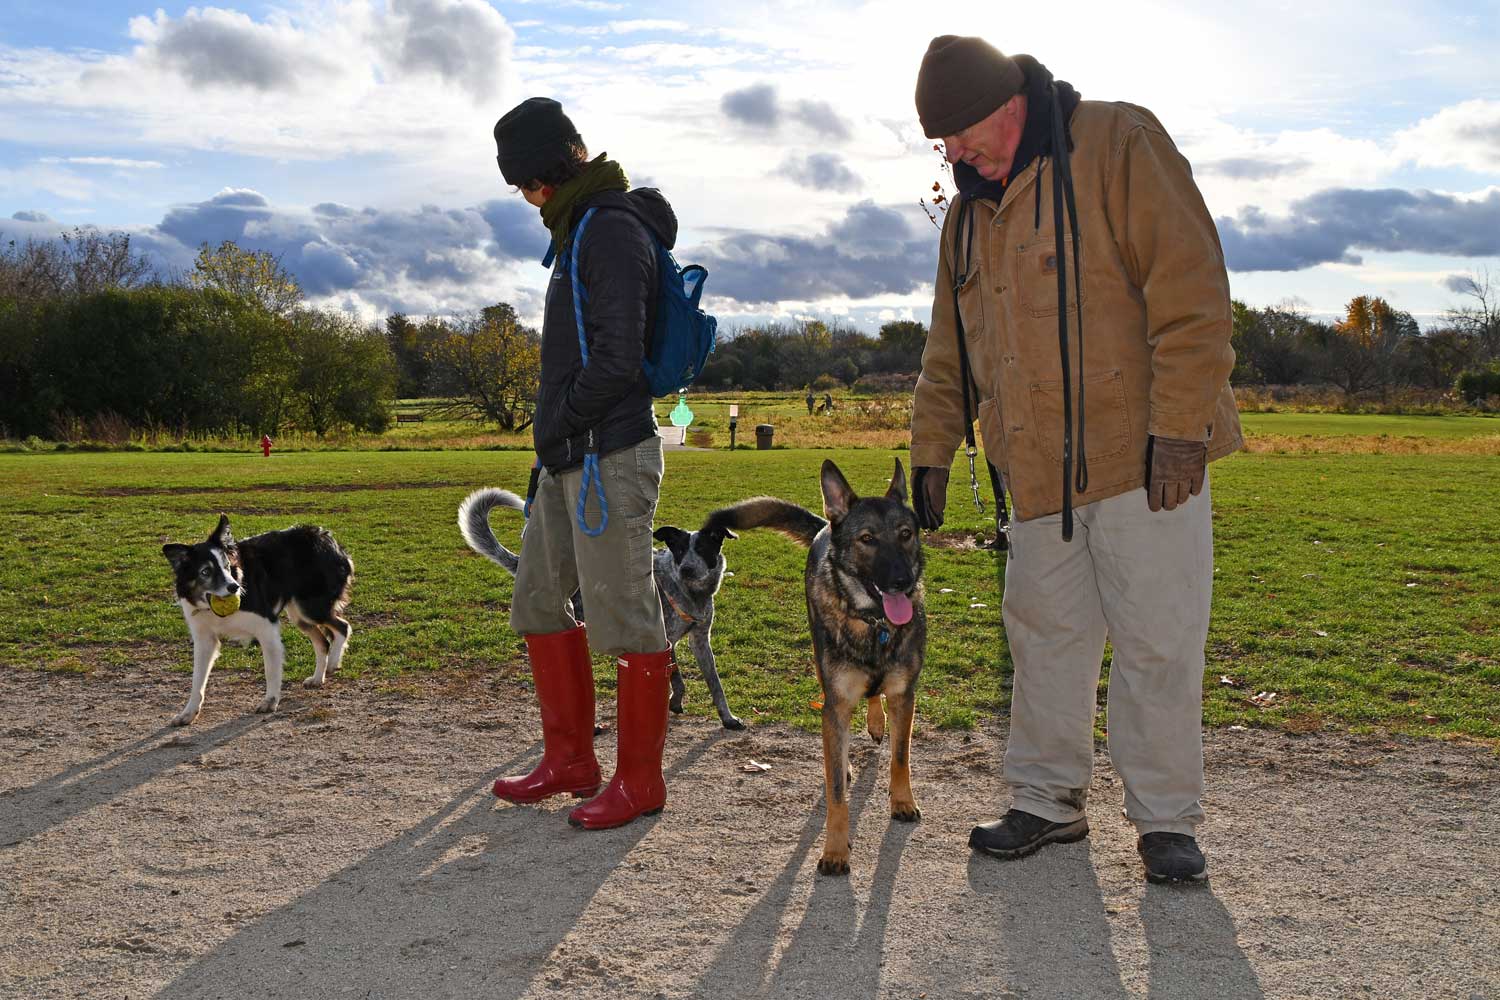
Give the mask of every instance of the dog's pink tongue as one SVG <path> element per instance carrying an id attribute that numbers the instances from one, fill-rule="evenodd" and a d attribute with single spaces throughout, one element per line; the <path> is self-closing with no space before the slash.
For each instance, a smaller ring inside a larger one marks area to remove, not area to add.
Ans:
<path id="1" fill-rule="evenodd" d="M 896 625 L 903 625 L 910 621 L 913 616 L 913 608 L 912 603 L 908 595 L 901 593 L 891 593 L 881 592 L 884 613 L 887 619 Z"/>

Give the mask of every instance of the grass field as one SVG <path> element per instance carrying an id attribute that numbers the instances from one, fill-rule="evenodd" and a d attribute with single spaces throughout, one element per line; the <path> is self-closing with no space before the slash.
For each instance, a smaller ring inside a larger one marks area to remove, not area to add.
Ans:
<path id="1" fill-rule="evenodd" d="M 498 671 L 525 676 L 520 640 L 505 627 L 510 577 L 465 549 L 455 526 L 455 508 L 467 491 L 484 484 L 523 488 L 529 456 L 516 450 L 256 454 L 0 454 L 0 515 L 10 527 L 0 542 L 0 664 L 86 672 L 145 661 L 188 671 L 190 647 L 159 547 L 164 540 L 200 540 L 223 509 L 240 536 L 308 520 L 333 529 L 355 558 L 354 637 L 344 673 L 381 677 L 399 689 L 404 675 L 429 671 Z M 1494 506 L 1500 458 L 1481 455 L 1240 454 L 1213 467 L 1218 568 L 1204 707 L 1210 724 L 1389 731 L 1500 742 L 1500 521 Z M 744 718 L 815 725 L 813 678 L 801 590 L 802 550 L 774 535 L 758 533 L 727 544 L 732 576 L 722 590 L 715 642 L 730 706 Z M 1000 556 L 972 545 L 970 534 L 984 527 L 955 473 L 945 534 L 929 549 L 928 594 L 931 642 L 918 713 L 924 726 L 967 727 L 1007 706 L 1010 664 L 1000 627 Z M 670 452 L 658 523 L 692 524 L 717 505 L 755 493 L 771 492 L 817 508 L 816 471 L 827 451 Z M 856 490 L 883 489 L 894 452 L 871 449 L 839 456 Z M 288 629 L 289 677 L 311 672 L 311 647 Z M 688 711 L 712 713 L 702 682 L 689 665 Z M 258 652 L 230 649 L 219 668 L 259 671 Z M 497 515 L 497 533 L 514 544 L 520 524 Z M 600 663 L 601 687 L 613 688 L 612 667 Z M 1259 692 L 1277 693 L 1267 706 L 1250 701 Z"/>

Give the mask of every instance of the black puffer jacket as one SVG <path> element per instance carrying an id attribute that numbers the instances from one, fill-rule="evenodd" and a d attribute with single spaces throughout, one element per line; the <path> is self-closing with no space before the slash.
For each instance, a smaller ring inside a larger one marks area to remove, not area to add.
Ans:
<path id="1" fill-rule="evenodd" d="M 641 365 L 655 322 L 658 263 L 653 234 L 668 250 L 674 245 L 678 224 L 670 205 L 656 189 L 644 188 L 625 192 L 602 192 L 576 207 L 573 220 L 574 231 L 588 207 L 599 209 L 590 221 L 580 246 L 579 281 L 586 294 L 583 317 L 590 358 L 585 368 L 580 354 L 570 275 L 571 242 L 558 254 L 547 291 L 542 336 L 540 380 L 533 431 L 535 451 L 544 465 L 554 473 L 581 464 L 591 430 L 600 456 L 634 445 L 656 434 L 657 427 L 650 393 Z"/>

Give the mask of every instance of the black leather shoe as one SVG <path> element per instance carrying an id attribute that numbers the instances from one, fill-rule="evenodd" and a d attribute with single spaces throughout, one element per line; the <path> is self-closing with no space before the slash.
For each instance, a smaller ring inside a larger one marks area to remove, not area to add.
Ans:
<path id="1" fill-rule="evenodd" d="M 1168 832 L 1150 832 L 1138 839 L 1138 851 L 1144 863 L 1147 880 L 1153 883 L 1195 883 L 1207 880 L 1206 859 L 1192 836 Z"/>
<path id="2" fill-rule="evenodd" d="M 1011 809 L 999 820 L 974 827 L 969 838 L 969 847 L 1008 861 L 1030 855 L 1049 843 L 1071 843 L 1082 839 L 1088 835 L 1089 829 L 1086 817 L 1067 823 L 1056 823 L 1018 809 Z"/>

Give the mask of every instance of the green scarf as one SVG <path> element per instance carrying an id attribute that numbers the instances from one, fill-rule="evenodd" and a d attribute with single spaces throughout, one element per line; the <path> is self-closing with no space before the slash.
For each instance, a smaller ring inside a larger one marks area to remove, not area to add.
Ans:
<path id="1" fill-rule="evenodd" d="M 579 203 L 600 192 L 629 190 L 629 181 L 623 169 L 617 162 L 607 159 L 607 153 L 602 153 L 585 167 L 583 173 L 559 186 L 540 208 L 542 220 L 552 235 L 554 250 L 560 253 L 569 233 L 574 209 Z"/>

